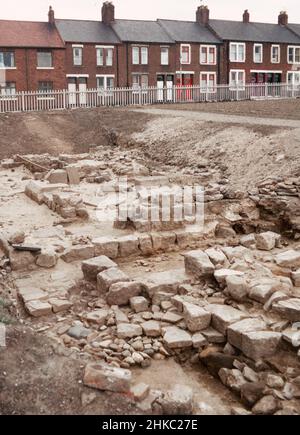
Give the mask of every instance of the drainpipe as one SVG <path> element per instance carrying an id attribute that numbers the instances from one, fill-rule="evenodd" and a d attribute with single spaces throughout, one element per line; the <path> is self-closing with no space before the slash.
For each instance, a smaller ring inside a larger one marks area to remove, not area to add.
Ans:
<path id="1" fill-rule="evenodd" d="M 221 76 L 221 45 L 218 45 L 218 49 L 217 53 L 218 51 L 217 60 L 217 65 L 218 73 L 217 71 L 218 76 L 217 80 L 218 84 L 221 84 L 222 77 Z"/>
<path id="2" fill-rule="evenodd" d="M 120 87 L 120 83 L 119 70 L 119 47 L 118 45 L 116 46 L 117 50 L 117 87 Z"/>
<path id="3" fill-rule="evenodd" d="M 28 92 L 29 90 L 29 73 L 28 56 L 28 49 L 26 49 L 25 51 L 25 55 L 26 71 L 26 86 Z"/>
<path id="4" fill-rule="evenodd" d="M 126 66 L 127 72 L 127 87 L 131 86 L 129 84 L 129 54 L 128 43 L 126 43 L 126 62 L 127 68 Z"/>

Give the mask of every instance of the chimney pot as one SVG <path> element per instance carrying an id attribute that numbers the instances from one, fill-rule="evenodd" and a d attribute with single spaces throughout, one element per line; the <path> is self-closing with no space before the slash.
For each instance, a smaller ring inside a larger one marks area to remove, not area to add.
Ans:
<path id="1" fill-rule="evenodd" d="M 112 2 L 108 1 L 107 1 L 103 3 L 102 10 L 102 22 L 107 25 L 109 25 L 113 22 L 115 21 L 115 8 Z"/>
<path id="2" fill-rule="evenodd" d="M 287 26 L 288 24 L 288 15 L 286 11 L 281 11 L 278 18 L 278 24 L 283 26 Z"/>
<path id="3" fill-rule="evenodd" d="M 249 23 L 250 21 L 250 14 L 248 10 L 245 10 L 243 16 L 243 22 L 245 23 Z"/>
<path id="4" fill-rule="evenodd" d="M 201 5 L 202 6 L 198 7 L 196 14 L 196 22 L 197 22 L 203 25 L 207 26 L 209 22 L 209 16 L 210 12 L 207 6 Z"/>
<path id="5" fill-rule="evenodd" d="M 55 23 L 55 14 L 53 9 L 51 5 L 49 8 L 48 16 L 48 20 L 49 24 L 54 25 Z"/>

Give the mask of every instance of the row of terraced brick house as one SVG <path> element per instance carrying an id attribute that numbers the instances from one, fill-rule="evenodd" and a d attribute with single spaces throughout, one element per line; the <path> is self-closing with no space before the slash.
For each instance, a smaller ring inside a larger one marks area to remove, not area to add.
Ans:
<path id="1" fill-rule="evenodd" d="M 204 87 L 219 84 L 242 85 L 246 83 L 283 83 L 300 84 L 300 24 L 290 24 L 286 12 L 280 12 L 277 24 L 251 22 L 249 11 L 245 11 L 240 21 L 229 21 L 210 18 L 210 12 L 207 6 L 201 6 L 197 9 L 195 21 L 178 21 L 159 19 L 155 21 L 146 21 L 115 19 L 115 6 L 110 1 L 102 4 L 102 17 L 95 21 L 60 19 L 56 19 L 54 11 L 50 6 L 47 22 L 33 22 L 0 20 L 0 95 L 11 95 L 20 91 L 46 91 L 63 89 L 84 91 L 89 88 L 136 87 L 146 87 L 150 86 L 163 87 L 199 85 Z"/>

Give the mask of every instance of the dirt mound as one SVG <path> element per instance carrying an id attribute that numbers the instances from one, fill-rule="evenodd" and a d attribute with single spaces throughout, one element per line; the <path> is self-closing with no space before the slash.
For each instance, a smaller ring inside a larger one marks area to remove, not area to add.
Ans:
<path id="1" fill-rule="evenodd" d="M 33 153 L 37 154 L 48 153 L 54 155 L 61 153 L 75 153 L 88 152 L 90 147 L 109 144 L 111 140 L 111 136 L 112 132 L 121 133 L 125 135 L 129 135 L 134 132 L 141 130 L 150 116 L 145 114 L 138 114 L 121 110 L 92 109 L 57 112 L 6 114 L 0 115 L 0 159 L 9 157 L 15 154 L 28 154 Z"/>
<path id="2" fill-rule="evenodd" d="M 145 155 L 151 160 L 165 164 L 177 166 L 182 169 L 202 170 L 214 169 L 229 179 L 231 184 L 234 188 L 244 190 L 254 187 L 258 181 L 262 180 L 267 176 L 281 175 L 285 176 L 292 173 L 299 167 L 300 157 L 300 130 L 265 126 L 248 126 L 199 121 L 179 116 L 168 116 L 148 121 L 144 131 L 133 134 L 133 138 L 141 147 Z"/>

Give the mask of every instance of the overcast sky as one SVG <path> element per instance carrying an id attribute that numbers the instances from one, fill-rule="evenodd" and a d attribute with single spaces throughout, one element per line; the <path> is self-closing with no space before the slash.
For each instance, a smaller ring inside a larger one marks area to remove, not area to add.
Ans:
<path id="1" fill-rule="evenodd" d="M 101 15 L 101 10 L 102 0 L 11 0 L 7 1 L 1 0 L 2 5 L 0 15 L 0 19 L 11 19 L 45 21 L 50 3 L 55 10 L 56 18 L 72 18 L 97 20 Z M 296 22 L 300 23 L 300 15 L 299 0 L 204 0 L 204 4 L 208 5 L 211 11 L 211 18 L 233 19 L 240 20 L 244 9 L 249 9 L 253 21 L 260 21 L 277 22 L 278 13 L 282 10 L 287 10 L 290 17 L 290 22 Z M 195 11 L 201 0 L 113 0 L 116 7 L 116 18 L 147 19 L 165 18 L 191 20 L 195 20 Z"/>

